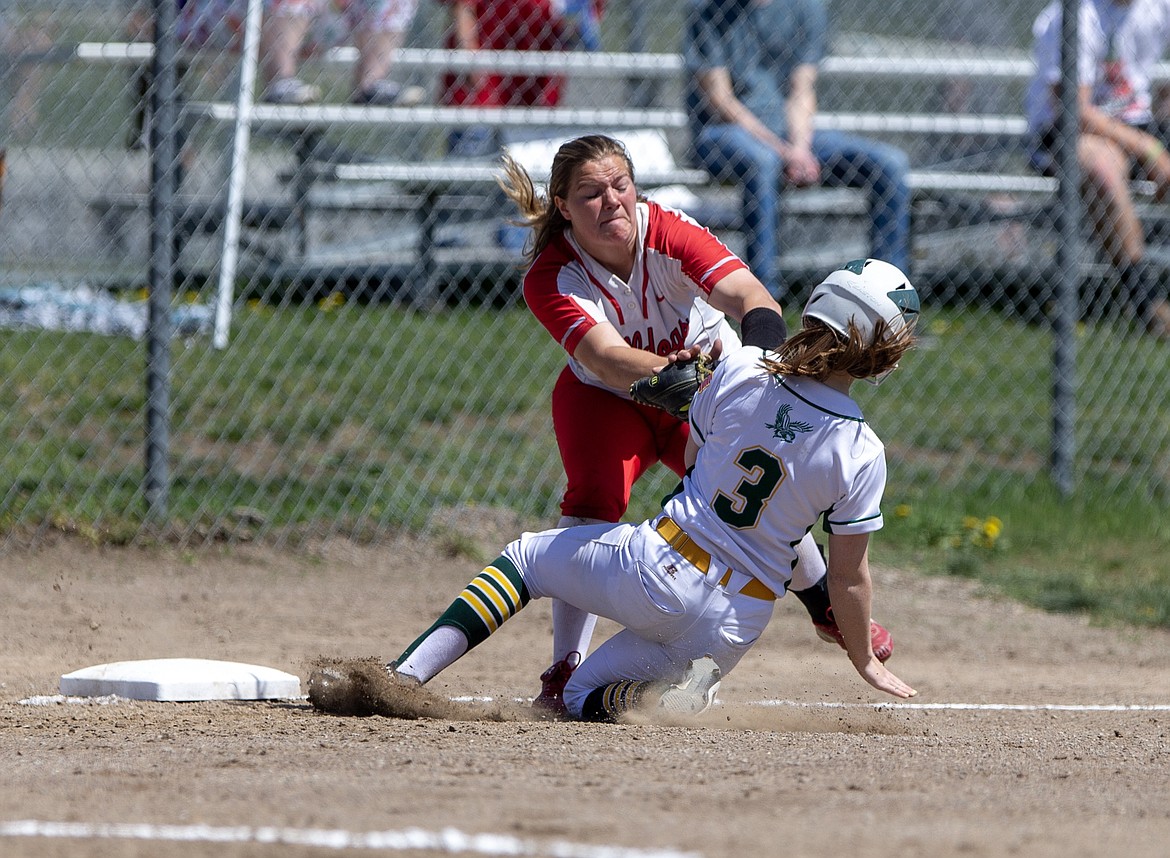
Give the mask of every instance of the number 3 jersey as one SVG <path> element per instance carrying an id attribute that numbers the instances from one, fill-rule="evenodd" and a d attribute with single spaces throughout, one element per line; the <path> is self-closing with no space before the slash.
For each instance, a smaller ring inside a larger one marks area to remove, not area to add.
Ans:
<path id="1" fill-rule="evenodd" d="M 762 365 L 763 350 L 746 346 L 721 360 L 706 387 L 695 396 L 690 412 L 692 438 L 700 446 L 695 464 L 684 481 L 683 491 L 668 501 L 663 509 L 698 544 L 732 569 L 754 576 L 779 595 L 783 595 L 796 559 L 794 547 L 820 518 L 827 533 L 865 534 L 882 528 L 880 505 L 886 478 L 884 447 L 851 397 L 813 379 L 775 377 Z"/>

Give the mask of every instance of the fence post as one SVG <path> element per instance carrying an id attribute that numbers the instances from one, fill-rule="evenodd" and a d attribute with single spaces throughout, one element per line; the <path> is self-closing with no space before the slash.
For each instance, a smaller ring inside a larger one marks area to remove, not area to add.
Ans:
<path id="1" fill-rule="evenodd" d="M 228 186 L 213 335 L 213 344 L 216 349 L 225 349 L 228 345 L 238 257 L 244 187 L 250 143 L 253 91 L 258 61 L 261 19 L 261 0 L 248 0 L 245 24 L 244 45 L 240 61 L 239 79 L 233 135 L 233 144 Z M 298 250 L 304 255 L 305 247 Z"/>
<path id="2" fill-rule="evenodd" d="M 1081 199 L 1079 189 L 1080 180 L 1077 156 L 1080 114 L 1078 97 L 1079 79 L 1077 63 L 1079 51 L 1078 34 L 1079 0 L 1062 0 L 1060 109 L 1057 129 L 1058 225 L 1056 305 L 1053 321 L 1054 342 L 1053 359 L 1052 446 L 1051 464 L 1054 481 L 1062 496 L 1069 497 L 1075 488 L 1076 420 L 1076 327 L 1079 315 L 1079 296 L 1082 279 L 1080 260 Z"/>
<path id="3" fill-rule="evenodd" d="M 153 0 L 154 28 L 154 53 L 152 61 L 150 144 L 151 152 L 149 297 L 146 336 L 146 431 L 144 493 L 149 521 L 162 522 L 168 514 L 169 492 L 168 456 L 169 452 L 171 314 L 170 310 L 175 270 L 175 199 L 178 175 L 177 160 L 176 58 L 177 54 L 176 7 L 174 0 Z"/>

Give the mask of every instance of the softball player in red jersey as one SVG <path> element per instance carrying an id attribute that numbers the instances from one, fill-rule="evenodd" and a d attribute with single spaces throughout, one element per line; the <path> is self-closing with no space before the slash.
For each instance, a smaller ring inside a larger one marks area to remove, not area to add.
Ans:
<path id="1" fill-rule="evenodd" d="M 682 477 L 688 429 L 686 423 L 660 410 L 632 402 L 628 386 L 664 365 L 668 354 L 709 352 L 718 339 L 727 354 L 742 344 L 727 318 L 739 321 L 745 342 L 766 348 L 780 345 L 786 334 L 780 308 L 743 262 L 710 232 L 679 211 L 639 199 L 631 160 L 622 143 L 603 135 L 588 135 L 563 144 L 554 159 L 546 197 L 539 197 L 527 172 L 506 158 L 506 191 L 535 233 L 523 293 L 530 310 L 568 354 L 568 363 L 553 388 L 551 414 L 567 481 L 558 527 L 616 522 L 626 513 L 633 484 L 658 461 Z M 537 704 L 558 712 L 563 710 L 562 687 L 588 648 L 596 617 L 560 600 L 553 600 L 553 664 L 543 676 Z M 821 634 L 844 645 L 828 612 L 824 563 L 811 536 L 801 544 L 792 589 L 817 597 L 809 609 Z M 888 633 L 875 623 L 875 647 L 887 658 L 891 647 Z"/>
<path id="2" fill-rule="evenodd" d="M 873 687 L 901 698 L 915 695 L 914 690 L 887 669 L 871 647 L 871 583 L 868 566 L 868 535 L 882 526 L 880 506 L 886 478 L 884 449 L 848 392 L 855 378 L 883 379 L 910 346 L 918 296 L 898 269 L 877 260 L 856 260 L 817 286 L 805 308 L 803 330 L 775 352 L 748 346 L 725 356 L 692 404 L 686 462 L 689 468 L 680 493 L 666 502 L 662 514 L 640 524 L 594 525 L 523 534 L 469 584 L 436 622 L 391 665 L 394 673 L 423 683 L 480 642 L 533 598 L 554 597 L 625 626 L 584 660 L 564 686 L 567 714 L 589 720 L 615 720 L 630 709 L 658 705 L 673 711 L 701 712 L 712 700 L 719 683 L 761 635 L 771 617 L 775 600 L 790 588 L 799 545 L 819 520 L 829 535 L 829 591 L 849 657 L 857 670 Z"/>

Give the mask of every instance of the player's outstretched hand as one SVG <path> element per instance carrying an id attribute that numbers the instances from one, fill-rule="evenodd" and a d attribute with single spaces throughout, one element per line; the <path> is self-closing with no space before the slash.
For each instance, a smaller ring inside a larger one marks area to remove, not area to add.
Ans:
<path id="1" fill-rule="evenodd" d="M 859 668 L 859 672 L 868 683 L 879 690 L 900 698 L 910 698 L 917 695 L 917 691 L 899 678 L 887 668 L 875 657 L 871 657 L 863 667 Z"/>

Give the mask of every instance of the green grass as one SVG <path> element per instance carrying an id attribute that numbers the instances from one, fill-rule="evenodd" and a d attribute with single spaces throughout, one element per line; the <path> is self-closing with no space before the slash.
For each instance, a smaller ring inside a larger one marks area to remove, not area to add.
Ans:
<path id="1" fill-rule="evenodd" d="M 1076 488 L 1069 498 L 1058 492 L 1047 472 L 1051 443 L 1051 338 L 1048 331 L 985 311 L 932 312 L 925 346 L 878 392 L 857 388 L 869 418 L 888 445 L 890 476 L 884 507 L 887 526 L 874 538 L 874 559 L 911 566 L 933 574 L 973 578 L 1016 599 L 1050 610 L 1084 611 L 1098 621 L 1170 626 L 1170 570 L 1163 561 L 1170 546 L 1163 467 L 1170 447 L 1170 398 L 1166 397 L 1164 344 L 1134 334 L 1125 322 L 1106 323 L 1079 331 L 1078 362 Z M 991 519 L 993 538 L 981 530 Z"/>
<path id="2" fill-rule="evenodd" d="M 1098 622 L 1170 627 L 1170 572 L 1163 561 L 1170 546 L 1170 533 L 1163 508 L 1131 498 L 1099 497 L 1085 491 L 1065 500 L 1047 486 L 1037 484 L 1020 490 L 989 495 L 985 492 L 958 493 L 929 490 L 917 492 L 914 502 L 904 500 L 910 494 L 895 487 L 887 495 L 885 529 L 875 537 L 873 555 L 876 561 L 904 565 L 934 574 L 971 578 L 1023 602 L 1048 610 L 1085 612 Z M 986 537 L 981 530 L 990 518 L 1002 523 L 994 540 Z"/>
<path id="3" fill-rule="evenodd" d="M 535 523 L 553 521 L 563 481 L 548 413 L 548 394 L 565 358 L 524 309 L 467 309 L 424 315 L 393 307 L 280 308 L 252 305 L 237 313 L 230 347 L 219 353 L 204 339 L 177 344 L 173 352 L 170 520 L 181 532 L 256 514 L 269 532 L 322 528 L 362 535 L 428 527 L 434 509 L 469 504 L 506 508 Z M 1085 361 L 1123 360 L 1126 375 L 1145 379 L 1147 395 L 1105 396 L 1119 373 L 1085 374 L 1077 491 L 1062 498 L 1046 474 L 1050 339 L 1045 331 L 985 312 L 934 313 L 927 344 L 880 388 L 855 387 L 870 420 L 886 443 L 890 474 L 885 506 L 886 526 L 873 540 L 873 561 L 968 578 L 1045 609 L 1084 611 L 1098 621 L 1170 626 L 1170 524 L 1155 464 L 1165 460 L 1170 409 L 1157 383 L 1165 363 L 1159 349 L 1117 330 L 1080 339 Z M 82 334 L 6 331 L 0 341 L 0 367 L 8 383 L 1 390 L 0 529 L 47 525 L 103 542 L 127 542 L 143 531 L 144 348 L 141 343 Z M 660 467 L 636 487 L 629 518 L 650 515 L 677 479 Z M 982 529 L 995 518 L 992 537 Z"/>

